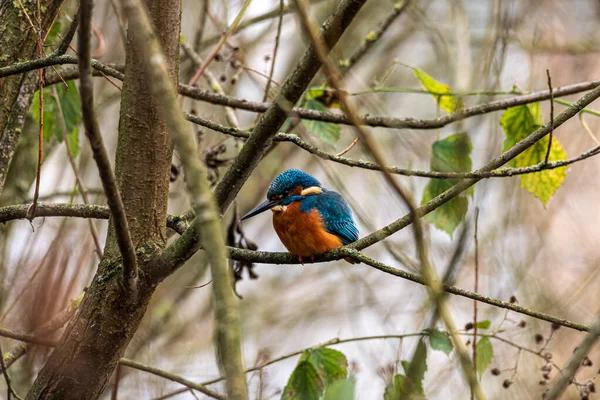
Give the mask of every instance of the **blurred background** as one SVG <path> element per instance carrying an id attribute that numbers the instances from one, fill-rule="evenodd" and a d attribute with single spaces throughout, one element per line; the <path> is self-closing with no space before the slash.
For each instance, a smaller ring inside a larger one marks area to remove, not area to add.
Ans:
<path id="1" fill-rule="evenodd" d="M 555 87 L 598 79 L 600 42 L 600 2 L 590 0 L 414 0 L 406 4 L 385 0 L 370 0 L 331 54 L 337 60 L 347 60 L 397 7 L 404 7 L 385 33 L 345 75 L 345 86 L 362 113 L 395 117 L 434 118 L 443 114 L 431 96 L 404 89 L 422 89 L 410 66 L 417 67 L 458 92 L 547 90 L 546 68 Z M 465 221 L 451 236 L 426 223 L 431 260 L 441 275 L 446 271 L 463 229 L 467 229 L 461 257 L 457 264 L 456 287 L 474 290 L 474 209 L 479 206 L 479 293 L 507 301 L 514 295 L 523 306 L 589 325 L 599 309 L 599 265 L 598 158 L 592 158 L 569 167 L 566 180 L 546 206 L 519 186 L 519 177 L 486 179 L 476 185 Z M 429 305 L 426 288 L 362 265 L 340 262 L 310 265 L 255 265 L 256 280 L 245 274 L 237 285 L 243 322 L 244 356 L 246 368 L 332 339 L 416 333 L 427 327 Z M 98 260 L 87 220 L 40 217 L 33 222 L 16 221 L 0 226 L 0 325 L 24 333 L 37 328 L 78 298 L 93 276 Z M 125 356 L 201 383 L 219 376 L 212 344 L 211 288 L 187 289 L 211 280 L 201 251 L 159 287 L 141 326 Z M 223 221 L 225 225 L 263 200 L 270 181 L 286 168 L 300 168 L 320 179 L 324 186 L 342 194 L 350 204 L 363 237 L 408 213 L 380 174 L 322 160 L 287 142 L 274 147 L 250 178 Z M 263 102 L 279 21 L 279 0 L 254 0 L 235 34 L 230 37 L 197 85 L 213 91 L 217 82 L 226 95 Z M 432 143 L 453 133 L 467 132 L 473 143 L 472 157 L 474 170 L 501 153 L 504 138 L 499 111 L 431 130 L 370 128 L 393 166 L 429 170 Z M 394 373 L 403 371 L 398 361 L 412 358 L 417 338 L 358 341 L 333 346 L 347 355 L 357 383 L 357 399 L 382 399 L 385 387 Z M 183 0 L 181 82 L 187 82 L 197 68 L 190 48 L 205 58 L 242 7 L 242 0 Z M 494 357 L 490 367 L 500 369 L 500 376 L 485 372 L 481 382 L 490 399 L 538 399 L 546 388 L 540 368 L 547 363 L 540 356 L 493 339 Z M 552 331 L 550 324 L 480 303 L 478 319 L 492 321 L 489 331 L 536 353 L 545 345 Z M 53 139 L 47 142 L 41 185 L 42 202 L 82 202 L 64 144 Z M 36 123 L 32 116 L 28 122 L 0 201 L 0 206 L 30 202 L 35 175 L 37 146 Z M 123 64 L 125 57 L 122 12 L 118 1 L 103 1 L 95 4 L 96 56 L 101 62 Z M 424 388 L 429 399 L 466 398 L 470 395 L 456 357 L 430 350 Z M 269 100 L 299 60 L 309 43 L 302 30 L 296 11 L 286 1 Z M 178 383 L 121 366 L 118 398 L 158 399 L 182 387 Z M 411 229 L 405 229 L 364 251 L 367 256 L 412 272 L 418 266 Z M 204 158 L 216 183 L 243 143 L 194 125 Z M 117 138 L 120 91 L 107 79 L 95 78 L 96 104 L 104 140 L 114 154 Z M 252 399 L 278 399 L 299 357 L 293 357 L 248 375 Z M 258 114 L 186 99 L 183 108 L 222 124 L 249 128 Z M 269 215 L 264 214 L 243 223 L 245 235 L 264 251 L 286 251 L 274 232 Z M 17 390 L 24 394 L 44 362 L 49 350 L 38 346 L 10 368 Z M 596 145 L 576 117 L 554 132 L 571 158 Z M 86 141 L 82 137 L 76 162 L 93 204 L 105 204 L 98 175 Z M 563 327 L 554 332 L 545 350 L 558 365 L 564 365 L 584 334 Z M 343 125 L 336 144 L 322 141 L 300 124 L 292 132 L 329 153 L 343 151 L 356 137 L 352 129 Z M 190 208 L 176 155 L 169 210 L 176 215 Z M 452 295 L 448 300 L 459 328 L 473 320 L 473 301 Z M 326 20 L 337 1 L 312 0 L 311 14 L 317 23 Z M 428 178 L 396 177 L 420 201 Z M 464 96 L 467 107 L 515 95 L 486 95 Z M 594 379 L 599 367 L 595 364 L 578 372 L 578 383 Z M 62 14 L 64 29 L 75 10 L 76 2 L 68 1 Z M 355 159 L 367 158 L 359 142 L 346 156 Z M 106 233 L 107 221 L 92 221 L 103 243 Z M 600 127 L 595 115 L 585 115 L 592 133 Z M 170 398 L 189 399 L 206 397 L 185 391 Z M 580 392 L 572 385 L 563 398 L 580 398 Z M 550 103 L 541 103 L 544 122 L 549 120 Z M 16 342 L 1 337 L 2 350 L 8 351 Z M 311 86 L 326 82 L 321 72 Z M 596 350 L 589 355 L 592 362 L 600 361 Z M 395 89 L 392 93 L 375 90 L 382 86 Z M 103 398 L 111 397 L 114 379 Z M 555 115 L 565 108 L 555 103 Z M 580 94 L 563 98 L 573 102 Z M 212 386 L 223 393 L 220 382 Z M 513 385 L 502 387 L 508 378 Z"/>

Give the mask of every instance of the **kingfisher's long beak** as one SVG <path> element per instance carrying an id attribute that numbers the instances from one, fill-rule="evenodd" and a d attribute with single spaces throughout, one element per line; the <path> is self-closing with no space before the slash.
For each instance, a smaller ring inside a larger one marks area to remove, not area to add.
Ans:
<path id="1" fill-rule="evenodd" d="M 280 204 L 282 200 L 271 200 L 267 199 L 267 200 L 263 202 L 249 212 L 241 218 L 241 220 L 245 220 L 272 208 Z"/>

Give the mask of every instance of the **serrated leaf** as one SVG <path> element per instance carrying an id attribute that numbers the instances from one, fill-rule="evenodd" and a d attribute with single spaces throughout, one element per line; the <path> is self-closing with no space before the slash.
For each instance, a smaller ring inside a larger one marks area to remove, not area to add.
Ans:
<path id="1" fill-rule="evenodd" d="M 477 328 L 482 329 L 487 329 L 491 326 L 491 322 L 488 320 L 482 320 L 484 321 L 480 321 L 476 324 Z"/>
<path id="2" fill-rule="evenodd" d="M 308 361 L 300 361 L 290 377 L 281 397 L 282 400 L 319 400 L 324 388 L 324 383 L 314 366 Z"/>
<path id="3" fill-rule="evenodd" d="M 467 172 L 471 171 L 472 163 L 470 156 L 472 149 L 472 143 L 467 133 L 458 133 L 433 143 L 432 147 L 431 170 L 439 172 Z M 446 232 L 451 236 L 456 228 L 464 218 L 468 209 L 468 202 L 467 195 L 473 195 L 473 191 L 468 191 L 457 196 L 424 217 L 438 228 Z M 424 190 L 421 204 L 424 204 L 454 186 L 457 181 L 452 179 L 430 179 Z"/>
<path id="4" fill-rule="evenodd" d="M 324 395 L 322 400 L 353 400 L 355 396 L 354 393 L 355 388 L 355 384 L 354 379 L 351 378 L 347 379 L 342 379 L 335 381 L 327 387 Z"/>
<path id="5" fill-rule="evenodd" d="M 339 379 L 344 379 L 347 375 L 347 360 L 344 354 L 336 350 L 328 348 L 317 348 L 312 350 L 306 351 L 301 356 L 300 361 L 307 361 L 311 363 L 319 374 L 320 377 L 328 384 Z"/>
<path id="6" fill-rule="evenodd" d="M 453 348 L 452 342 L 446 333 L 440 331 L 436 329 L 431 329 L 429 333 L 429 337 L 431 348 L 435 350 L 441 351 L 448 355 L 452 352 Z"/>
<path id="7" fill-rule="evenodd" d="M 541 114 L 539 110 L 539 103 L 531 105 L 525 105 L 509 108 L 503 114 L 500 121 L 506 136 L 503 146 L 503 151 L 506 151 L 541 127 Z M 564 181 L 566 176 L 566 167 L 551 169 L 519 176 L 521 186 L 539 199 L 545 205 Z M 519 168 L 538 164 L 544 161 L 550 138 L 546 136 L 508 163 L 510 167 Z M 567 160 L 567 155 L 557 138 L 553 137 L 552 145 L 550 150 L 549 161 Z"/>
<path id="8" fill-rule="evenodd" d="M 484 337 L 479 340 L 476 346 L 476 369 L 479 374 L 480 379 L 486 369 L 490 364 L 494 356 L 492 343 L 488 337 Z"/>
<path id="9" fill-rule="evenodd" d="M 384 400 L 397 400 L 401 397 L 404 392 L 404 388 L 405 376 L 400 374 L 398 374 L 393 377 L 391 384 L 387 385 L 384 394 Z"/>
<path id="10" fill-rule="evenodd" d="M 421 84 L 427 91 L 432 92 L 432 95 L 441 109 L 448 113 L 451 113 L 460 110 L 464 107 L 464 102 L 458 97 L 451 95 L 442 95 L 452 93 L 452 90 L 446 85 L 439 82 L 423 71 L 417 68 L 413 69 L 416 78 L 420 81 Z"/>
<path id="11" fill-rule="evenodd" d="M 313 120 L 301 120 L 308 132 L 312 134 L 322 141 L 334 147 L 335 147 L 340 138 L 341 127 L 337 124 Z M 325 112 L 329 111 L 325 105 L 319 101 L 311 99 L 304 103 L 303 107 L 307 109 Z"/>

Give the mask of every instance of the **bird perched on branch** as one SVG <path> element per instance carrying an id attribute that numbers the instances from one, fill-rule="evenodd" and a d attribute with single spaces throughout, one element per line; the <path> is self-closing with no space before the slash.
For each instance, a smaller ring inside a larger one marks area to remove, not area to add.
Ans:
<path id="1" fill-rule="evenodd" d="M 305 172 L 295 169 L 289 169 L 278 175 L 271 184 L 267 193 L 267 200 L 262 203 L 243 216 L 240 220 L 244 220 L 270 209 L 273 213 L 273 223 L 275 230 L 281 241 L 290 253 L 298 258 L 300 262 L 309 257 L 313 261 L 315 255 L 323 254 L 333 249 L 357 241 L 359 233 L 347 202 L 338 193 L 325 189 L 318 180 Z M 351 259 L 346 260 L 350 262 L 356 262 Z"/>

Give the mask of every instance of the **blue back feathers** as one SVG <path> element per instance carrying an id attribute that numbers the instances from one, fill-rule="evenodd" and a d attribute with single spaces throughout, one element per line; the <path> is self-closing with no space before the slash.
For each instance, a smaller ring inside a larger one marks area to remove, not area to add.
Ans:
<path id="1" fill-rule="evenodd" d="M 350 207 L 340 194 L 330 191 L 322 187 L 320 182 L 310 175 L 302 171 L 295 169 L 289 169 L 277 176 L 270 185 L 267 196 L 270 200 L 273 196 L 284 195 L 281 205 L 288 205 L 296 201 L 301 201 L 300 211 L 307 213 L 314 209 L 318 210 L 327 231 L 339 237 L 345 245 L 358 240 L 359 232 L 355 225 Z M 316 186 L 322 188 L 323 193 L 314 195 L 302 196 L 287 196 L 287 194 L 298 186 L 305 188 Z"/>
<path id="2" fill-rule="evenodd" d="M 302 200 L 302 204 L 300 208 L 301 212 L 309 212 L 313 209 L 317 210 L 321 216 L 327 231 L 339 237 L 342 241 L 344 246 L 358 240 L 359 232 L 354 222 L 350 208 L 342 196 L 335 192 L 324 189 L 323 193 L 318 195 L 307 196 Z"/>
<path id="3" fill-rule="evenodd" d="M 274 179 L 269 188 L 267 194 L 267 198 L 270 199 L 275 196 L 280 195 L 288 195 L 286 194 L 299 186 L 303 188 L 314 186 L 321 187 L 321 183 L 317 179 L 306 173 L 300 170 L 294 169 L 290 169 L 281 173 Z"/>

